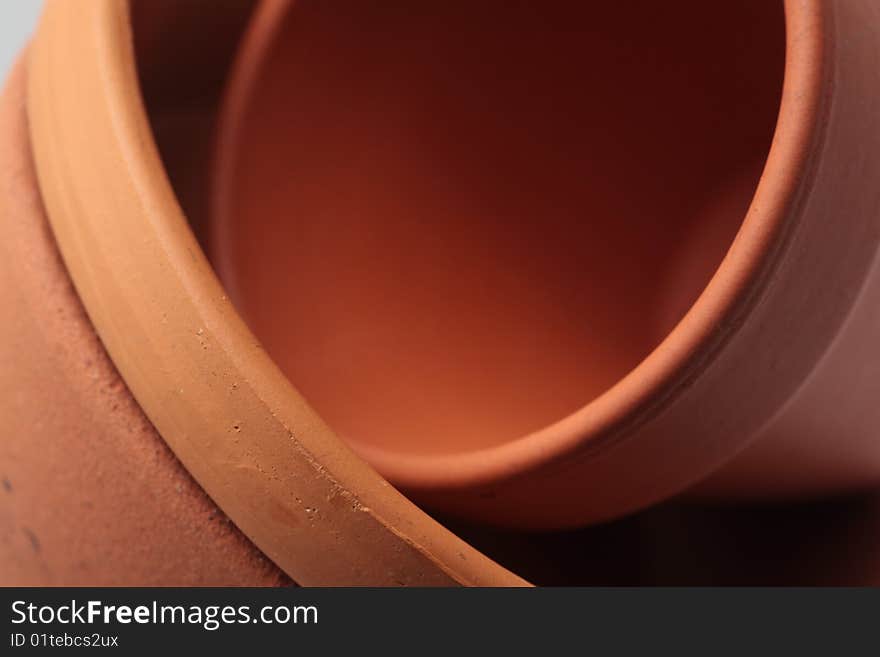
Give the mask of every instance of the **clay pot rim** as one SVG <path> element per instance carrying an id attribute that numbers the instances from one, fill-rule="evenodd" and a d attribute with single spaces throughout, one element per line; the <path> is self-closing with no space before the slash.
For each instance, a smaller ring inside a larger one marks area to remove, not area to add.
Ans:
<path id="1" fill-rule="evenodd" d="M 27 109 L 34 160 L 47 217 L 67 268 L 83 304 L 110 357 L 147 417 L 208 495 L 269 558 L 301 585 L 438 585 L 523 586 L 528 584 L 440 525 L 393 488 L 344 444 L 301 399 L 233 309 L 179 206 L 155 142 L 140 89 L 130 22 L 129 0 L 97 0 L 84 4 L 49 0 L 27 54 Z"/>
<path id="2" fill-rule="evenodd" d="M 782 256 L 778 246 L 798 200 L 799 184 L 807 174 L 810 156 L 822 123 L 822 87 L 826 45 L 823 41 L 823 26 L 829 18 L 820 0 L 784 0 L 786 49 L 782 98 L 770 151 L 746 216 L 720 267 L 682 320 L 646 358 L 608 390 L 570 415 L 546 427 L 497 446 L 441 455 L 412 455 L 354 443 L 352 447 L 394 483 L 412 491 L 460 490 L 486 486 L 535 471 L 584 447 L 592 458 L 609 446 L 628 439 L 630 429 L 663 410 L 699 375 L 748 315 L 761 282 Z M 226 108 L 219 123 L 218 140 L 226 154 L 234 153 L 239 140 L 238 127 L 246 110 L 249 92 L 276 35 L 280 17 L 293 6 L 291 0 L 262 0 L 247 32 L 225 94 Z M 223 210 L 231 185 L 234 156 L 215 160 L 215 209 L 219 234 L 229 222 Z M 218 270 L 231 271 L 227 254 L 221 248 L 215 249 Z M 731 445 L 731 456 L 741 446 Z M 226 283 L 235 291 L 234 279 Z"/>

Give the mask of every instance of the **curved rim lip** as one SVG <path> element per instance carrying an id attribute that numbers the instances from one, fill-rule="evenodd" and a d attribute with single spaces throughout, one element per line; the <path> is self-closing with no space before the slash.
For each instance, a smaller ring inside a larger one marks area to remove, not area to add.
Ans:
<path id="1" fill-rule="evenodd" d="M 781 101 L 769 154 L 745 218 L 723 261 L 688 312 L 650 354 L 607 390 L 571 414 L 543 428 L 498 445 L 448 454 L 419 455 L 381 449 L 351 441 L 349 446 L 395 484 L 412 491 L 458 490 L 488 485 L 536 471 L 588 446 L 595 455 L 622 437 L 645 417 L 658 412 L 673 402 L 684 383 L 699 376 L 732 333 L 731 322 L 724 321 L 735 313 L 747 315 L 760 274 L 780 258 L 774 247 L 790 213 L 821 117 L 823 73 L 823 31 L 824 17 L 821 0 L 784 0 L 786 49 Z M 241 142 L 240 127 L 262 60 L 270 50 L 283 14 L 296 4 L 293 0 L 262 0 L 236 59 L 224 99 L 217 139 L 227 157 L 215 157 L 212 202 L 217 231 L 221 233 L 230 221 L 227 211 L 235 160 Z M 234 299 L 236 285 L 228 253 L 221 246 L 213 250 L 217 266 Z"/>
<path id="2" fill-rule="evenodd" d="M 177 201 L 154 141 L 140 89 L 130 30 L 129 0 L 93 0 L 81 12 L 62 0 L 47 1 L 28 53 L 27 107 L 30 133 L 38 175 L 59 173 L 52 181 L 68 176 L 74 189 L 93 168 L 72 166 L 77 158 L 53 160 L 39 147 L 51 144 L 63 155 L 71 134 L 82 134 L 81 127 L 68 120 L 69 113 L 54 112 L 51 80 L 71 80 L 68 61 L 54 55 L 75 44 L 97 47 L 81 58 L 88 63 L 87 82 L 102 85 L 100 109 L 116 118 L 101 124 L 101 135 L 111 141 L 115 157 L 131 167 L 114 169 L 109 184 L 137 201 L 127 222 L 144 225 L 144 233 L 159 248 L 159 267 L 177 295 L 184 295 L 189 306 L 168 306 L 168 315 L 177 320 L 187 313 L 198 315 L 199 326 L 219 325 L 225 330 L 212 332 L 224 366 L 250 391 L 252 401 L 237 402 L 238 417 L 224 410 L 218 414 L 217 436 L 224 436 L 230 421 L 253 416 L 272 429 L 276 438 L 260 456 L 264 462 L 295 461 L 319 483 L 303 492 L 311 496 L 330 494 L 355 504 L 327 505 L 326 520 L 315 527 L 330 526 L 330 519 L 352 518 L 366 534 L 354 536 L 354 546 L 339 551 L 352 562 L 341 561 L 348 580 L 372 586 L 399 584 L 398 573 L 416 585 L 531 586 L 528 582 L 490 558 L 426 514 L 391 486 L 340 440 L 303 401 L 242 322 L 200 248 Z M 258 522 L 273 515 L 272 502 L 289 502 L 297 481 L 264 473 L 237 479 L 251 483 L 276 482 L 274 488 L 263 488 L 259 506 L 246 502 L 229 510 L 214 494 L 221 491 L 224 501 L 237 498 L 226 476 L 233 464 L 208 460 L 208 469 L 198 482 L 239 528 L 275 563 L 303 585 L 338 584 L 339 559 L 325 567 L 321 558 L 296 562 L 316 547 L 292 542 L 292 534 L 269 530 Z M 147 379 L 126 380 L 130 371 L 157 371 L 149 350 L 133 349 L 134 359 L 112 346 L 121 335 L 95 302 L 84 296 L 80 284 L 92 294 L 107 287 L 112 277 L 92 278 L 80 260 L 71 265 L 65 244 L 73 255 L 106 255 L 109 238 L 88 247 L 70 232 L 59 233 L 58 228 L 71 228 L 92 209 L 85 206 L 68 206 L 68 212 L 51 211 L 49 197 L 65 193 L 49 186 L 45 198 L 52 231 L 84 306 L 107 349 L 141 407 L 180 459 L 180 454 L 138 397 Z M 211 442 L 195 441 L 172 429 L 177 445 L 197 445 L 195 456 L 213 451 Z M 192 343 L 182 349 L 175 367 L 184 370 L 201 347 Z M 324 528 L 315 532 L 325 544 L 338 545 L 339 534 Z M 246 457 L 244 472 L 257 470 L 258 461 L 248 450 L 235 449 Z M 132 262 L 111 257 L 109 269 L 123 273 Z M 173 397 L 167 404 L 179 411 L 186 406 Z M 379 563 L 375 572 L 359 567 L 358 563 Z M 128 292 L 138 287 L 122 274 Z M 143 239 L 134 230 L 121 239 Z M 252 520 L 250 532 L 241 526 L 242 519 Z M 156 342 L 166 347 L 172 343 L 163 336 Z M 299 436 L 292 432 L 298 421 L 303 426 Z M 93 102 L 87 95 L 77 107 Z M 229 406 L 224 396 L 219 409 Z M 83 23 L 66 22 L 72 16 Z"/>

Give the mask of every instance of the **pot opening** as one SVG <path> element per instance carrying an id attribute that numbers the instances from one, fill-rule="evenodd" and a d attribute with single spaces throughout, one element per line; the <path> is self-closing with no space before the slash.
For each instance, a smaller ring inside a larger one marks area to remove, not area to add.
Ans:
<path id="1" fill-rule="evenodd" d="M 578 410 L 627 374 L 663 340 L 696 300 L 721 262 L 744 217 L 770 147 L 781 95 L 785 47 L 783 3 L 750 0 L 731 3 L 677 2 L 398 3 L 302 0 L 289 11 L 253 87 L 234 146 L 234 189 L 225 190 L 212 245 L 217 270 L 253 330 L 302 394 L 341 436 L 356 444 L 410 454 L 449 453 L 497 445 L 540 429 Z"/>

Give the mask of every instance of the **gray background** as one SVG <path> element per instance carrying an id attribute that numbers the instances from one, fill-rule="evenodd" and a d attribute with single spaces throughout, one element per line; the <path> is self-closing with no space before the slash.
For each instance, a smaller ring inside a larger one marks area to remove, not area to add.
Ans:
<path id="1" fill-rule="evenodd" d="M 0 0 L 0 80 L 5 81 L 8 71 L 14 61 L 16 56 L 27 41 L 34 27 L 42 4 L 42 0 Z"/>

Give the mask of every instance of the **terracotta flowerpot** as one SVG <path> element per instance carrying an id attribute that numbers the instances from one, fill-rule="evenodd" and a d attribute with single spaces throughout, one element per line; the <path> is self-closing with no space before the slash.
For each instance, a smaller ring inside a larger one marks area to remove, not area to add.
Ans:
<path id="1" fill-rule="evenodd" d="M 569 3 L 385 4 L 264 1 L 248 30 L 224 101 L 215 173 L 211 254 L 225 287 L 269 353 L 318 413 L 389 480 L 431 508 L 482 523 L 530 528 L 577 526 L 626 514 L 681 493 L 700 499 L 800 499 L 864 489 L 880 483 L 880 257 L 880 5 L 867 1 Z"/>
<path id="2" fill-rule="evenodd" d="M 271 361 L 229 305 L 185 220 L 197 235 L 205 233 L 208 214 L 204 194 L 214 107 L 231 49 L 249 3 L 133 1 L 134 53 L 124 1 L 77 3 L 52 0 L 31 51 L 8 81 L 0 105 L 0 349 L 0 584 L 243 584 L 475 584 L 522 585 L 524 581 L 464 542 L 461 536 L 528 579 L 551 584 L 861 584 L 880 582 L 880 506 L 876 497 L 806 506 L 722 510 L 680 505 L 662 506 L 619 521 L 572 532 L 537 535 L 455 524 L 457 536 L 428 518 L 349 452 L 283 377 L 272 361 L 285 365 L 284 350 L 266 340 Z M 825 222 L 830 253 L 817 252 L 794 209 L 782 268 L 794 275 L 805 257 L 818 267 L 799 297 L 784 277 L 751 284 L 757 297 L 796 302 L 812 291 L 816 309 L 791 322 L 832 327 L 839 335 L 823 362 L 846 366 L 839 349 L 860 342 L 853 329 L 871 330 L 869 252 L 876 247 L 876 225 L 865 217 L 849 262 L 832 262 L 870 198 L 821 194 L 836 166 L 840 191 L 861 184 L 828 153 L 842 155 L 842 115 L 862 117 L 860 147 L 851 152 L 853 165 L 869 177 L 876 150 L 871 113 L 853 114 L 853 57 L 871 48 L 876 10 L 829 2 L 816 24 L 830 58 L 821 65 L 849 83 L 815 78 L 817 87 L 832 89 L 815 143 L 803 149 L 811 177 L 793 168 L 790 183 L 800 185 L 799 208 L 823 202 L 848 211 Z M 863 459 L 864 482 L 874 470 L 867 434 L 860 449 L 844 422 L 873 421 L 864 399 L 876 381 L 869 358 L 850 371 L 860 390 L 842 386 L 835 399 L 865 410 L 859 419 L 833 413 L 826 419 L 842 429 L 834 467 L 821 467 L 821 436 L 791 450 L 790 464 L 755 456 L 757 485 L 815 454 L 817 491 L 856 487 L 860 480 L 841 461 Z M 647 435 L 632 443 L 634 468 L 619 485 L 650 488 L 657 481 L 641 459 L 655 458 L 655 470 L 680 467 L 646 449 Z M 766 486 L 747 489 L 742 474 L 716 475 L 704 496 L 767 495 Z M 566 496 L 526 501 L 529 515 L 541 504 L 548 524 L 556 524 L 554 506 L 567 515 L 588 482 L 570 486 Z M 485 485 L 463 489 L 460 498 L 430 484 L 421 496 L 453 510 L 473 494 L 491 496 L 496 489 Z M 802 388 L 820 391 L 828 368 L 786 360 L 783 349 L 778 369 L 817 372 Z M 731 389 L 725 403 L 755 413 L 763 388 L 743 394 L 743 384 Z M 715 387 L 728 370 L 742 375 L 729 355 L 722 370 L 708 344 L 699 344 Z M 776 315 L 760 304 L 737 315 L 754 330 Z M 496 501 L 507 511 L 490 522 L 535 525 L 505 505 L 515 497 Z M 689 462 L 692 433 L 662 442 Z M 253 327 L 259 328 L 230 270 L 220 267 Z M 246 115 L 248 92 L 238 110 L 227 109 L 223 141 L 231 147 L 229 117 Z M 842 39 L 854 19 L 850 12 L 864 12 L 858 38 Z M 221 152 L 215 166 L 236 166 L 242 151 Z M 731 440 L 722 424 L 717 460 L 726 460 Z M 838 291 L 855 289 L 840 274 L 865 278 L 858 297 Z M 494 501 L 478 498 L 472 515 L 489 515 Z M 767 354 L 759 342 L 756 377 L 766 370 Z M 749 338 L 735 322 L 728 327 L 733 343 Z M 795 333 L 796 357 L 814 339 Z M 710 202 L 723 208 L 739 182 Z M 815 46 L 815 32 L 805 28 L 796 34 Z M 864 108 L 877 101 L 865 82 Z M 216 38 L 196 42 L 189 36 L 199 30 Z M 807 2 L 789 11 L 811 11 L 819 5 Z M 755 244 L 740 234 L 740 252 Z M 346 432 L 345 438 L 365 454 L 364 446 Z M 695 387 L 706 385 L 694 365 Z M 850 307 L 843 331 L 840 307 Z M 725 354 L 727 341 L 712 341 Z"/>
<path id="3" fill-rule="evenodd" d="M 8 251 L 2 261 L 2 417 L 4 422 L 1 569 L 4 584 L 278 584 L 294 580 L 299 584 L 444 585 L 453 584 L 522 585 L 526 582 L 487 558 L 423 513 L 345 447 L 301 400 L 236 314 L 200 249 L 171 188 L 140 93 L 127 1 L 109 0 L 81 3 L 49 0 L 30 50 L 8 81 L 2 105 L 2 245 Z M 156 134 L 180 129 L 214 91 L 209 79 L 178 89 L 150 77 L 171 70 L 186 81 L 188 72 L 161 66 L 168 39 L 150 41 L 163 25 L 204 29 L 201 13 L 150 0 L 135 4 L 139 70 L 151 99 Z M 192 61 L 194 74 L 223 53 L 202 51 Z M 242 7 L 224 2 L 224 12 L 207 12 L 221 25 Z"/>

